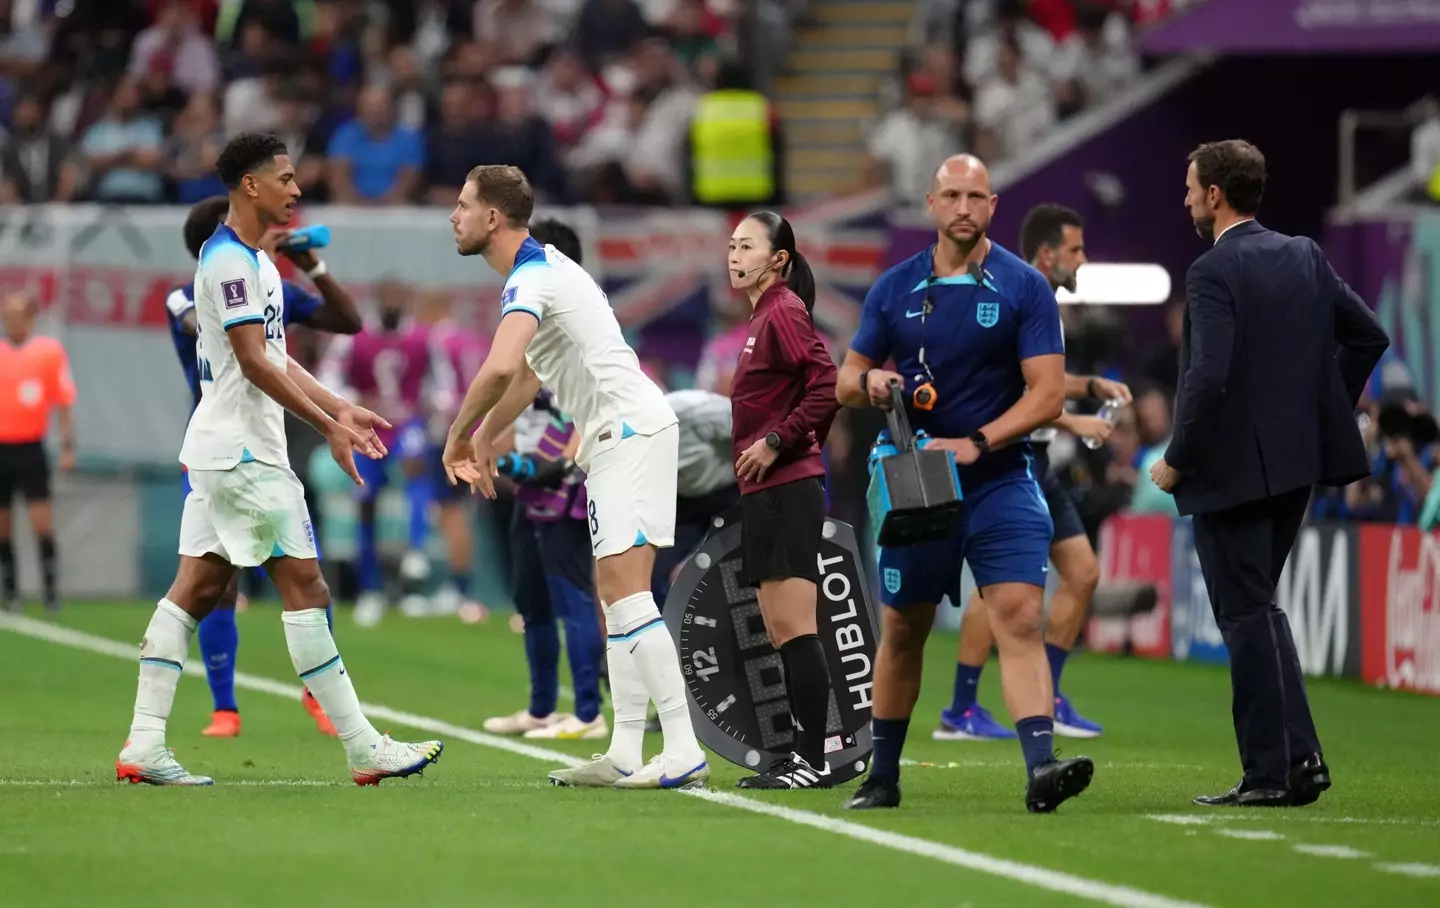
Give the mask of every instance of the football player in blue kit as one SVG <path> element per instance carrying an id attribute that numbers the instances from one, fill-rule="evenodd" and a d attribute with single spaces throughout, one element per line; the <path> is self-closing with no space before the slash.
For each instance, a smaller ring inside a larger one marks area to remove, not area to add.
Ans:
<path id="1" fill-rule="evenodd" d="M 215 609 L 198 625 L 198 637 L 213 701 L 212 722 L 202 733 L 211 737 L 237 737 L 242 729 L 234 688 L 235 659 L 239 644 L 235 616 L 238 587 L 238 572 Z M 292 251 L 272 247 L 271 251 L 287 256 L 315 285 L 319 296 L 290 281 L 283 281 L 283 318 L 285 325 L 300 324 L 323 332 L 352 335 L 361 329 L 361 319 L 355 302 L 313 251 Z M 166 310 L 172 340 L 192 395 L 192 408 L 199 403 L 201 394 L 196 342 L 197 327 L 194 282 L 175 287 L 166 298 Z M 228 214 L 229 198 L 217 195 L 197 203 L 188 214 L 183 230 L 187 250 L 198 260 L 202 246 Z M 307 689 L 302 702 L 322 734 L 335 735 L 335 729 Z M 186 496 L 191 492 L 188 474 L 182 476 Z M 271 240 L 278 246 L 286 236 L 278 232 Z"/>

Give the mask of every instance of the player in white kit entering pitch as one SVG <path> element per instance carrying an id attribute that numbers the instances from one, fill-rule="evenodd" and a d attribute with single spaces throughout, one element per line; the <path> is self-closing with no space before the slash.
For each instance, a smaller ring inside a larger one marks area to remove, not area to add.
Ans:
<path id="1" fill-rule="evenodd" d="M 629 788 L 677 788 L 704 785 L 710 768 L 693 732 L 677 651 L 649 589 L 656 547 L 673 546 L 678 458 L 678 420 L 659 389 L 642 372 L 601 289 L 583 269 L 552 246 L 540 246 L 528 233 L 535 197 L 522 171 L 512 166 L 480 166 L 470 172 L 451 218 L 460 255 L 480 255 L 507 280 L 501 298 L 502 316 L 487 359 L 473 381 L 448 435 L 443 461 L 451 482 L 463 481 L 494 499 L 495 441 L 529 405 L 542 385 L 553 392 L 558 406 L 573 419 L 580 441 L 575 463 L 587 474 L 588 515 L 597 584 L 607 628 L 607 655 L 614 713 L 614 727 L 610 750 L 579 767 L 551 772 L 554 785 Z M 662 753 L 645 764 L 641 751 L 648 703 L 654 699 L 665 738 Z"/>
<path id="2" fill-rule="evenodd" d="M 358 483 L 354 452 L 378 459 L 386 453 L 374 429 L 390 427 L 382 419 L 328 391 L 286 354 L 282 283 L 275 265 L 257 246 L 266 229 L 287 223 L 300 192 L 285 145 L 273 135 L 238 134 L 218 157 L 217 172 L 229 191 L 229 214 L 202 248 L 194 285 L 201 400 L 189 423 L 179 459 L 188 469 L 193 491 L 185 500 L 179 543 L 180 563 L 174 583 L 159 604 L 141 640 L 139 682 L 130 735 L 116 762 L 117 780 L 158 785 L 211 785 L 213 779 L 188 773 L 165 746 L 166 725 L 191 641 L 198 623 L 212 610 L 238 568 L 263 564 L 282 597 L 285 636 L 294 668 L 335 725 L 345 749 L 353 781 L 363 786 L 418 773 L 440 756 L 442 742 L 399 743 L 376 731 L 366 718 L 327 625 L 328 588 L 321 574 L 303 487 L 289 465 L 282 412 L 288 409 L 323 434 L 335 461 Z"/>

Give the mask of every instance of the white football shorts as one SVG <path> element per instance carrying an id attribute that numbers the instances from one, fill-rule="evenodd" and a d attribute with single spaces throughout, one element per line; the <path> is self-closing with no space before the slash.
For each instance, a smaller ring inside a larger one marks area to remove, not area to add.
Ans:
<path id="1" fill-rule="evenodd" d="M 622 553 L 635 546 L 647 543 L 662 548 L 674 545 L 679 428 L 673 424 L 652 435 L 632 435 L 593 457 L 586 477 L 587 513 L 593 553 L 597 559 Z"/>
<path id="2" fill-rule="evenodd" d="M 228 470 L 190 470 L 189 477 L 192 490 L 185 500 L 179 540 L 179 554 L 196 557 L 215 553 L 236 567 L 257 566 L 274 557 L 317 558 L 314 533 L 301 482 L 290 468 L 253 461 L 243 462 Z"/>

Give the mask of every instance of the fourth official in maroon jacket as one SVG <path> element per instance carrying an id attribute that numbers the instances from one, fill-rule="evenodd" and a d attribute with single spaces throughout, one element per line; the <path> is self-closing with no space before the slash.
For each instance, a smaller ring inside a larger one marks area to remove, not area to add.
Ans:
<path id="1" fill-rule="evenodd" d="M 732 287 L 746 291 L 753 307 L 749 338 L 737 361 L 732 384 L 732 442 L 742 503 L 742 555 L 745 581 L 754 586 L 768 633 L 784 662 L 792 715 L 798 727 L 793 753 L 757 775 L 740 780 L 739 787 L 772 789 L 826 787 L 830 782 L 824 747 L 830 684 L 827 665 L 817 633 L 818 557 L 825 515 L 824 473 L 821 450 L 838 408 L 835 396 L 837 369 L 811 320 L 816 284 L 808 264 L 797 251 L 792 226 L 776 212 L 757 212 L 740 223 L 730 238 L 728 263 Z"/>

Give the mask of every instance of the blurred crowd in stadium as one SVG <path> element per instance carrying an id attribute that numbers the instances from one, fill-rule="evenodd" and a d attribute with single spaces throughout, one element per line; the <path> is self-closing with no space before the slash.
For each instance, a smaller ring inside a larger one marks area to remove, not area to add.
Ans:
<path id="1" fill-rule="evenodd" d="M 293 150 L 308 200 L 366 204 L 449 203 L 467 168 L 481 162 L 519 164 L 548 202 L 686 203 L 693 200 L 686 178 L 689 118 L 701 94 L 722 84 L 770 89 L 803 0 L 123 0 L 0 0 L 0 125 L 6 130 L 4 198 L 12 202 L 84 199 L 130 203 L 193 202 L 218 190 L 210 167 L 225 138 L 245 130 L 276 130 Z M 881 114 L 868 135 L 869 181 L 889 184 L 900 201 L 919 202 L 932 162 L 958 150 L 972 150 L 992 162 L 1013 154 L 1083 108 L 1113 98 L 1141 69 L 1129 31 L 1170 12 L 1172 3 L 1056 0 L 928 0 L 917 5 L 903 61 L 881 90 Z"/>

